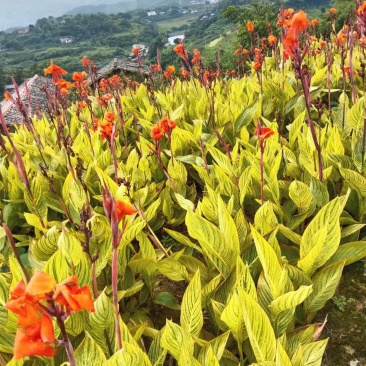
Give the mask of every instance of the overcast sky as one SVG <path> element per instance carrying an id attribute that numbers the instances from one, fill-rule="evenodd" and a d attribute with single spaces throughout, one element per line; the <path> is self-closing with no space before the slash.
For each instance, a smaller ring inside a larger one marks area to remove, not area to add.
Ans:
<path id="1" fill-rule="evenodd" d="M 25 26 L 35 23 L 37 19 L 50 16 L 58 16 L 62 15 L 67 11 L 82 5 L 88 5 L 109 4 L 121 2 L 124 0 L 50 0 L 0 0 L 0 30 L 18 26 Z"/>

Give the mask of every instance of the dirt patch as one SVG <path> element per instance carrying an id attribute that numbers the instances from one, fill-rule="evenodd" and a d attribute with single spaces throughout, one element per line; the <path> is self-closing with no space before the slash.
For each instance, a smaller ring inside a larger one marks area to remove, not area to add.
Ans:
<path id="1" fill-rule="evenodd" d="M 326 307 L 319 312 L 316 318 L 316 321 L 322 322 L 328 313 L 328 322 L 322 334 L 322 338 L 330 337 L 324 356 L 322 366 L 366 366 L 366 261 L 361 261 L 345 268 L 343 274 L 340 284 L 334 298 L 328 301 Z"/>

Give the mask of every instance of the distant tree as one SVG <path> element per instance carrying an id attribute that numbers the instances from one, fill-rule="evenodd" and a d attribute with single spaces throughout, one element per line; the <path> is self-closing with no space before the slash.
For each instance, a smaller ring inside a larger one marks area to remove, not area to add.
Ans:
<path id="1" fill-rule="evenodd" d="M 268 23 L 272 24 L 273 32 L 275 29 L 275 25 L 277 21 L 277 17 L 280 7 L 280 1 L 258 0 L 251 0 L 245 7 L 235 6 L 228 6 L 223 12 L 224 16 L 230 21 L 239 25 L 238 38 L 238 42 L 248 49 L 250 45 L 250 35 L 246 26 L 247 22 L 250 21 L 254 23 L 254 33 L 259 35 L 259 37 L 268 36 Z"/>

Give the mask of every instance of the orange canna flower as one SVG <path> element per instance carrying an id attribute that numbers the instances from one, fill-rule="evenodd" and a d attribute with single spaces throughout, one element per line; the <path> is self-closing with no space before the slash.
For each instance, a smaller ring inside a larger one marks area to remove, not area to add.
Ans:
<path id="1" fill-rule="evenodd" d="M 194 49 L 193 51 L 193 55 L 192 64 L 196 65 L 200 63 L 201 58 L 201 54 L 199 50 L 198 49 Z"/>
<path id="2" fill-rule="evenodd" d="M 253 32 L 254 30 L 254 26 L 253 22 L 249 21 L 247 23 L 247 29 L 249 32 Z"/>
<path id="3" fill-rule="evenodd" d="M 84 56 L 81 61 L 83 67 L 86 68 L 90 65 L 94 63 L 90 60 L 86 58 L 88 57 Z"/>
<path id="4" fill-rule="evenodd" d="M 80 82 L 87 77 L 87 73 L 84 71 L 80 72 L 74 72 L 72 78 L 75 82 Z"/>
<path id="5" fill-rule="evenodd" d="M 364 3 L 358 8 L 356 12 L 357 14 L 358 15 L 362 17 L 366 17 L 366 1 L 364 1 Z"/>
<path id="6" fill-rule="evenodd" d="M 244 56 L 248 56 L 250 53 L 248 50 L 244 49 L 243 50 L 242 52 Z"/>
<path id="7" fill-rule="evenodd" d="M 275 36 L 271 34 L 271 35 L 268 36 L 268 42 L 270 46 L 277 44 L 278 41 L 276 36 Z"/>
<path id="8" fill-rule="evenodd" d="M 9 92 L 6 91 L 4 94 L 4 97 L 6 101 L 11 101 L 12 99 L 12 98 Z"/>
<path id="9" fill-rule="evenodd" d="M 257 61 L 256 63 L 255 61 L 253 68 L 256 70 L 260 70 L 262 66 L 262 64 L 261 63 Z"/>
<path id="10" fill-rule="evenodd" d="M 78 311 L 85 310 L 93 312 L 94 310 L 94 303 L 91 296 L 90 290 L 88 286 L 84 286 L 80 288 L 78 283 L 77 276 L 75 275 L 68 278 L 61 283 L 56 285 L 56 288 L 54 293 L 53 298 L 57 303 L 65 307 L 67 312 Z"/>
<path id="11" fill-rule="evenodd" d="M 271 128 L 265 127 L 261 127 L 259 132 L 257 128 L 254 132 L 254 135 L 258 136 L 261 144 L 264 140 L 266 140 L 267 139 L 274 134 L 274 132 Z"/>
<path id="12" fill-rule="evenodd" d="M 54 279 L 46 273 L 39 271 L 37 271 L 32 277 L 28 284 L 26 286 L 23 280 L 21 281 L 10 291 L 11 297 L 5 305 L 6 308 L 18 315 L 18 325 L 27 326 L 36 322 L 39 320 L 42 309 L 38 302 L 48 299 L 48 294 L 53 291 L 56 283 Z"/>
<path id="13" fill-rule="evenodd" d="M 306 13 L 302 11 L 300 11 L 293 16 L 290 27 L 287 33 L 284 38 L 284 54 L 285 58 L 289 57 L 294 58 L 295 56 L 295 50 L 299 44 L 299 37 L 302 31 L 304 31 L 309 25 L 309 21 L 308 21 Z"/>
<path id="14" fill-rule="evenodd" d="M 160 127 L 158 124 L 156 125 L 151 129 L 150 136 L 155 140 L 160 140 L 163 136 L 163 134 L 160 129 Z"/>
<path id="15" fill-rule="evenodd" d="M 116 119 L 115 118 L 114 112 L 113 112 L 110 111 L 106 113 L 104 117 L 104 118 L 106 121 L 111 123 L 112 122 Z"/>
<path id="16" fill-rule="evenodd" d="M 171 120 L 169 120 L 167 116 L 164 116 L 159 123 L 160 129 L 165 133 L 169 135 L 170 135 L 172 131 L 176 126 L 176 122 Z"/>
<path id="17" fill-rule="evenodd" d="M 302 31 L 309 27 L 309 21 L 305 12 L 301 11 L 300 11 L 294 15 L 292 19 L 291 24 L 290 32 L 293 39 L 298 39 Z"/>
<path id="18" fill-rule="evenodd" d="M 133 48 L 131 52 L 136 55 L 140 54 L 139 53 L 139 49 L 140 48 L 137 47 Z"/>
<path id="19" fill-rule="evenodd" d="M 313 36 L 310 36 L 309 38 L 311 42 L 317 42 L 317 38 Z"/>
<path id="20" fill-rule="evenodd" d="M 168 66 L 166 72 L 164 72 L 164 76 L 168 79 L 172 78 L 171 77 L 175 72 L 175 67 L 173 66 Z"/>
<path id="21" fill-rule="evenodd" d="M 343 45 L 346 41 L 346 35 L 344 31 L 343 32 L 343 28 L 337 35 L 336 40 L 335 38 L 334 43 L 338 46 Z"/>
<path id="22" fill-rule="evenodd" d="M 118 222 L 120 222 L 124 217 L 128 215 L 132 215 L 136 213 L 137 211 L 133 206 L 128 203 L 121 201 L 116 201 L 116 205 L 117 217 Z"/>
<path id="23" fill-rule="evenodd" d="M 334 8 L 329 9 L 328 14 L 331 15 L 335 15 L 337 11 L 336 8 L 332 7 Z"/>
<path id="24" fill-rule="evenodd" d="M 54 328 L 51 320 L 48 316 L 44 315 L 39 320 L 39 321 L 24 328 L 19 328 L 16 333 L 14 345 L 14 359 L 17 360 L 21 359 L 27 356 L 40 356 L 53 357 L 55 353 L 54 348 L 49 344 L 55 342 L 54 332 Z"/>
<path id="25" fill-rule="evenodd" d="M 159 72 L 161 71 L 161 67 L 157 64 L 152 64 L 154 65 L 150 65 L 150 67 L 151 71 L 155 72 Z"/>
<path id="26" fill-rule="evenodd" d="M 67 74 L 67 72 L 63 69 L 55 64 L 54 63 L 52 59 L 49 67 L 44 69 L 44 74 L 45 76 L 51 74 L 57 81 L 58 77 L 58 76 Z"/>
<path id="27" fill-rule="evenodd" d="M 317 19 L 313 19 L 311 22 L 312 27 L 316 27 L 318 24 L 318 20 Z"/>
<path id="28" fill-rule="evenodd" d="M 323 40 L 321 41 L 320 42 L 320 46 L 322 47 L 326 47 L 327 46 L 327 42 Z"/>
<path id="29" fill-rule="evenodd" d="M 187 70 L 183 69 L 181 72 L 182 77 L 185 78 L 189 75 L 189 72 Z"/>
<path id="30" fill-rule="evenodd" d="M 364 36 L 360 38 L 359 42 L 361 46 L 366 47 L 366 37 Z"/>
<path id="31" fill-rule="evenodd" d="M 174 52 L 182 57 L 185 57 L 186 53 L 184 46 L 184 44 L 182 43 L 180 43 L 174 48 Z"/>

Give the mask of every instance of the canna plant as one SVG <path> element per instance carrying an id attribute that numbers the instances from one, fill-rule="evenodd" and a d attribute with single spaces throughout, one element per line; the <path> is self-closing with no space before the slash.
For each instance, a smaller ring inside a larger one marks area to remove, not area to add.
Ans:
<path id="1" fill-rule="evenodd" d="M 240 58 L 239 70 L 247 73 L 244 78 L 221 77 L 220 72 L 205 69 L 201 55 L 196 49 L 191 61 L 182 43 L 176 50 L 191 73 L 189 78 L 178 77 L 172 67 L 166 70 L 165 80 L 158 62 L 153 69 L 161 73 L 160 78 L 139 85 L 117 76 L 103 80 L 95 91 L 88 90 L 84 73 L 74 74 L 74 86 L 66 85 L 61 77 L 67 72 L 53 63 L 45 71 L 52 74 L 55 85 L 48 113 L 39 118 L 30 116 L 9 132 L 1 113 L 2 133 L 0 137 L 0 249 L 0 365 L 59 365 L 63 364 L 140 365 L 320 365 L 327 341 L 319 338 L 326 322 L 315 322 L 317 313 L 333 295 L 341 278 L 344 267 L 366 256 L 365 228 L 366 196 L 364 145 L 365 101 L 361 60 L 364 50 L 360 37 L 353 37 L 353 67 L 362 72 L 353 76 L 358 100 L 352 104 L 353 90 L 345 87 L 342 72 L 337 66 L 348 58 L 335 47 L 327 47 L 326 52 L 300 53 L 300 44 L 307 44 L 305 27 L 296 28 L 292 20 L 306 15 L 283 9 L 281 26 L 286 22 L 281 38 L 292 42 L 289 60 L 283 62 L 283 44 L 272 48 L 269 55 L 259 43 L 255 56 L 260 64 L 260 78 L 248 55 Z M 86 57 L 81 62 L 88 73 L 93 73 L 92 65 Z M 307 78 L 298 79 L 305 65 L 309 71 Z M 26 354 L 21 346 L 32 342 L 33 347 Z M 74 87 L 73 103 L 67 98 Z M 25 322 L 24 309 L 31 315 Z"/>

